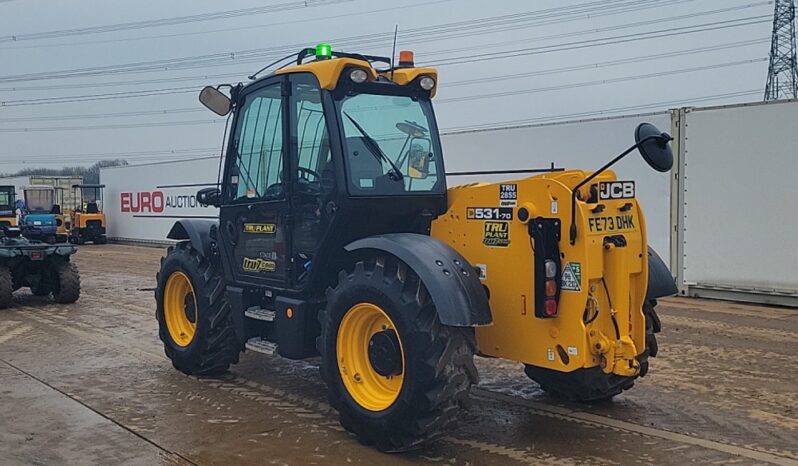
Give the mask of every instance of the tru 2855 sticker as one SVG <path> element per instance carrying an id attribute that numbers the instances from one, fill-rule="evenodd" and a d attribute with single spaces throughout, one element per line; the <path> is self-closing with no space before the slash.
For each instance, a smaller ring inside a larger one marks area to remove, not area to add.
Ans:
<path id="1" fill-rule="evenodd" d="M 499 201 L 500 207 L 516 207 L 517 205 L 518 193 L 517 184 L 500 184 Z"/>

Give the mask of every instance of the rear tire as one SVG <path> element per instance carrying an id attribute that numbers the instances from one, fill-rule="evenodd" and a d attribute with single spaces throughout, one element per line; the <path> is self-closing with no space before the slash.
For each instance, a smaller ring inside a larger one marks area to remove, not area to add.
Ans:
<path id="1" fill-rule="evenodd" d="M 12 274 L 9 268 L 5 266 L 0 266 L 0 309 L 8 308 L 12 304 L 13 298 L 13 281 Z"/>
<path id="2" fill-rule="evenodd" d="M 450 431 L 462 410 L 468 403 L 470 388 L 478 380 L 474 363 L 475 341 L 472 329 L 445 326 L 440 323 L 435 306 L 417 275 L 403 263 L 394 258 L 381 257 L 367 262 L 358 262 L 351 273 L 341 271 L 337 287 L 327 291 L 327 307 L 319 314 L 322 328 L 317 347 L 322 355 L 321 374 L 327 385 L 331 404 L 339 413 L 342 426 L 355 434 L 362 443 L 374 446 L 384 452 L 407 451 Z M 352 357 L 347 361 L 337 353 L 356 333 L 347 330 L 348 324 L 342 324 L 352 312 L 362 312 L 362 305 L 380 310 L 391 325 L 364 337 L 362 347 L 372 362 L 369 348 L 377 334 L 392 330 L 398 339 L 401 354 L 400 373 L 392 377 L 401 377 L 401 385 L 390 388 L 388 398 L 380 385 L 387 383 L 378 376 L 376 384 L 369 382 L 373 374 L 379 376 L 373 362 L 370 366 L 352 364 Z M 366 387 L 366 399 L 373 387 L 377 401 L 370 406 L 363 402 L 364 396 L 353 380 Z M 352 367 L 360 371 L 353 374 Z"/>
<path id="3" fill-rule="evenodd" d="M 94 243 L 98 245 L 102 245 L 107 243 L 107 237 L 103 235 L 104 236 L 99 236 L 95 238 Z"/>
<path id="4" fill-rule="evenodd" d="M 567 401 L 584 402 L 595 402 L 609 399 L 632 387 L 636 379 L 647 374 L 649 367 L 649 357 L 656 357 L 658 350 L 657 340 L 655 334 L 660 332 L 661 324 L 655 310 L 656 300 L 652 300 L 644 302 L 644 313 L 646 321 L 646 350 L 637 357 L 640 364 L 640 371 L 637 376 L 627 377 L 604 373 L 600 367 L 581 369 L 568 373 L 527 365 L 524 372 L 542 388 L 548 394 Z"/>
<path id="5" fill-rule="evenodd" d="M 159 336 L 163 343 L 166 356 L 171 360 L 174 367 L 185 374 L 203 376 L 214 376 L 226 372 L 231 364 L 237 363 L 243 347 L 235 334 L 231 313 L 231 306 L 225 297 L 225 283 L 221 273 L 209 260 L 191 246 L 190 242 L 185 241 L 169 248 L 166 256 L 161 259 L 161 268 L 156 277 L 157 285 L 155 293 L 156 303 L 156 317 L 159 324 Z M 166 289 L 168 281 L 173 274 L 182 274 L 188 278 L 195 305 L 193 333 L 189 341 L 178 342 L 169 330 L 165 300 L 170 298 Z"/>
<path id="6" fill-rule="evenodd" d="M 67 304 L 76 302 L 79 299 L 81 287 L 79 273 L 77 267 L 71 262 L 62 262 L 56 266 L 53 279 L 53 287 L 52 292 L 54 301 L 61 304 Z"/>

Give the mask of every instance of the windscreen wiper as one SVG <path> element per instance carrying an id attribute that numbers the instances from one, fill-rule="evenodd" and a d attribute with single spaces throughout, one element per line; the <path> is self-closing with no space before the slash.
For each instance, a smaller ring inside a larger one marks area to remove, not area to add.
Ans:
<path id="1" fill-rule="evenodd" d="M 386 161 L 391 167 L 391 169 L 388 174 L 391 179 L 397 181 L 403 180 L 403 176 L 401 172 L 394 162 L 384 153 L 377 142 L 362 128 L 360 124 L 344 111 L 343 113 L 363 136 L 365 144 L 377 159 Z"/>

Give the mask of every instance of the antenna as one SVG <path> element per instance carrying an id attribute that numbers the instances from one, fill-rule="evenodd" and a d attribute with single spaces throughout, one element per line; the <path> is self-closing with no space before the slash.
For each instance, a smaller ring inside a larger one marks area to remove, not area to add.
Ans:
<path id="1" fill-rule="evenodd" d="M 395 25 L 395 30 L 393 42 L 393 48 L 391 56 L 391 64 L 390 62 L 391 70 L 391 79 L 393 82 L 394 76 L 394 64 L 396 53 L 396 47 L 398 32 L 398 24 Z"/>
<path id="2" fill-rule="evenodd" d="M 775 5 L 768 77 L 765 92 L 765 100 L 773 100 L 798 97 L 798 66 L 796 62 L 795 9 L 794 0 L 776 0 Z"/>

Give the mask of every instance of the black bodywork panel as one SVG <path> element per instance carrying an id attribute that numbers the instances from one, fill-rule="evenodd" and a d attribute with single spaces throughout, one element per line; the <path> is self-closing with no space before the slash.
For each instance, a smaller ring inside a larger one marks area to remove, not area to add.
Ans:
<path id="1" fill-rule="evenodd" d="M 545 286 L 546 282 L 545 273 L 545 264 L 547 260 L 553 261 L 556 266 L 555 280 L 557 285 L 555 300 L 559 303 L 561 278 L 561 259 L 559 245 L 561 237 L 561 221 L 557 218 L 547 218 L 539 217 L 528 223 L 528 232 L 535 242 L 534 267 L 535 281 L 535 317 L 540 318 L 552 318 L 557 316 L 547 316 L 544 309 L 545 301 Z"/>
<path id="2" fill-rule="evenodd" d="M 214 256 L 213 246 L 214 242 L 211 236 L 211 230 L 218 227 L 218 222 L 213 220 L 197 219 L 183 219 L 177 221 L 173 226 L 167 235 L 167 238 L 177 240 L 190 240 L 193 248 L 202 252 L 205 256 L 210 258 Z"/>
<path id="3" fill-rule="evenodd" d="M 351 253 L 360 250 L 374 250 L 386 252 L 398 258 L 410 267 L 421 279 L 435 304 L 441 323 L 448 326 L 471 327 L 493 323 L 487 295 L 479 279 L 477 271 L 460 253 L 437 239 L 421 234 L 404 233 L 402 234 L 388 234 L 370 237 L 355 241 L 344 248 Z"/>
<path id="4" fill-rule="evenodd" d="M 676 286 L 675 281 L 669 269 L 657 253 L 649 245 L 648 250 L 648 284 L 646 300 L 650 300 L 677 294 L 678 290 Z"/>

